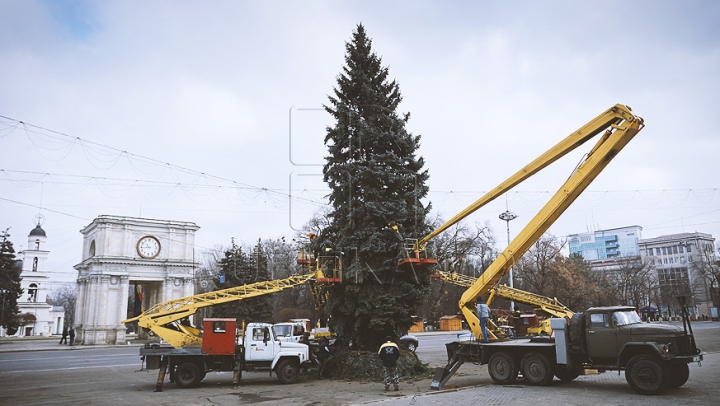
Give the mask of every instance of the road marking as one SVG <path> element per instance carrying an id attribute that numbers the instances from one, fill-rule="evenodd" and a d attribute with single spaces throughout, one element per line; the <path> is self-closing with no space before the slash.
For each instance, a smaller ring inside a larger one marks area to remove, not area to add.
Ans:
<path id="1" fill-rule="evenodd" d="M 7 371 L 2 371 L 3 374 L 12 373 L 26 373 L 43 372 L 47 372 L 67 370 L 92 369 L 90 368 L 110 368 L 117 367 L 138 366 L 138 363 L 131 364 L 106 365 L 96 366 L 69 367 L 52 369 L 25 370 Z"/>
<path id="2" fill-rule="evenodd" d="M 5 362 L 26 361 L 45 361 L 49 359 L 52 360 L 73 359 L 77 359 L 77 356 L 73 356 L 71 357 L 63 357 L 41 358 L 32 358 L 10 359 L 0 359 L 0 362 Z M 83 357 L 83 359 L 98 358 L 119 357 L 140 356 L 136 354 L 131 355 L 129 354 L 116 354 L 114 355 L 101 355 L 89 356 Z"/>

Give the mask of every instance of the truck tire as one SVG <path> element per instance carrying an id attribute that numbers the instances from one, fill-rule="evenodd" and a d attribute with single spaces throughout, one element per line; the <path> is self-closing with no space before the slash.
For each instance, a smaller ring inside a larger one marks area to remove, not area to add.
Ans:
<path id="1" fill-rule="evenodd" d="M 488 371 L 492 380 L 499 384 L 512 384 L 517 380 L 518 372 L 518 361 L 506 352 L 496 352 L 488 359 Z"/>
<path id="2" fill-rule="evenodd" d="M 279 362 L 276 368 L 276 372 L 279 382 L 285 384 L 294 383 L 298 381 L 299 375 L 299 364 L 297 360 L 287 359 Z"/>
<path id="3" fill-rule="evenodd" d="M 521 370 L 525 379 L 528 384 L 536 386 L 547 386 L 552 380 L 554 375 L 553 366 L 545 355 L 537 352 L 530 352 L 521 359 Z"/>
<path id="4" fill-rule="evenodd" d="M 666 373 L 664 377 L 665 380 L 664 385 L 669 388 L 678 388 L 685 384 L 689 377 L 689 368 L 688 364 L 672 364 L 668 365 L 665 371 Z"/>
<path id="5" fill-rule="evenodd" d="M 580 374 L 580 370 L 576 368 L 570 368 L 566 367 L 556 366 L 555 372 L 555 376 L 559 379 L 564 382 L 568 382 L 572 381 L 577 378 Z"/>
<path id="6" fill-rule="evenodd" d="M 626 380 L 633 390 L 639 394 L 650 395 L 660 394 L 665 388 L 663 384 L 666 375 L 664 366 L 649 356 L 645 355 L 639 355 L 630 359 L 627 364 L 625 372 Z"/>
<path id="7" fill-rule="evenodd" d="M 569 347 L 570 351 L 574 353 L 578 353 L 582 352 L 583 347 L 584 329 L 584 313 L 580 312 L 574 314 L 570 320 L 569 329 Z"/>
<path id="8" fill-rule="evenodd" d="M 176 370 L 175 375 L 175 382 L 178 387 L 183 388 L 193 388 L 197 386 L 202 379 L 203 375 L 197 366 L 193 363 L 188 362 L 179 365 Z"/>

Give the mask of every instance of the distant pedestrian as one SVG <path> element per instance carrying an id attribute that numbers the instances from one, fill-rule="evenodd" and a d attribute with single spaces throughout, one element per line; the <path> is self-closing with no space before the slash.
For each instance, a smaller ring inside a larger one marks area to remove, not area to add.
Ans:
<path id="1" fill-rule="evenodd" d="M 477 314 L 480 321 L 480 325 L 483 336 L 483 342 L 488 343 L 489 341 L 488 333 L 486 325 L 490 315 L 490 310 L 488 306 L 484 303 L 482 297 L 478 296 L 477 299 Z"/>
<path id="2" fill-rule="evenodd" d="M 75 336 L 75 332 L 73 328 L 71 327 L 69 330 L 69 345 L 72 346 L 74 342 Z"/>
<path id="3" fill-rule="evenodd" d="M 326 365 L 328 361 L 334 357 L 334 353 L 330 347 L 329 341 L 327 337 L 322 337 L 319 342 L 318 359 L 319 363 L 320 363 L 318 371 L 318 378 L 323 380 L 323 373 Z"/>
<path id="4" fill-rule="evenodd" d="M 62 332 L 61 340 L 60 340 L 59 344 L 67 344 L 68 329 L 65 326 Z"/>
<path id="5" fill-rule="evenodd" d="M 393 342 L 391 337 L 387 335 L 385 344 L 382 344 L 378 352 L 379 356 L 383 363 L 385 375 L 384 383 L 385 387 L 385 391 L 388 391 L 391 383 L 393 383 L 395 392 L 399 390 L 399 378 L 396 367 L 398 358 L 400 357 L 400 351 L 397 345 Z"/>

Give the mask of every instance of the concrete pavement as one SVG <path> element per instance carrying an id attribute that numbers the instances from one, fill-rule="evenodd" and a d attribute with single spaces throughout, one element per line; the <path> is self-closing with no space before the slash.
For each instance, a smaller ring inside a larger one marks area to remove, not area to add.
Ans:
<path id="1" fill-rule="evenodd" d="M 355 404 L 402 405 L 422 406 L 451 405 L 518 405 L 526 406 L 534 404 L 571 405 L 610 405 L 657 406 L 686 404 L 701 405 L 716 405 L 720 396 L 720 385 L 717 380 L 720 370 L 720 353 L 706 354 L 702 365 L 690 364 L 690 380 L 681 388 L 669 390 L 661 395 L 653 396 L 640 395 L 633 392 L 626 382 L 624 372 L 610 371 L 595 375 L 580 376 L 575 381 L 566 383 L 554 380 L 550 386 L 542 387 L 524 385 L 521 381 L 514 385 L 497 385 L 492 383 L 486 373 L 477 378 L 484 383 L 473 386 L 434 392 L 395 395 L 391 393 L 387 399 Z"/>
<path id="2" fill-rule="evenodd" d="M 0 353 L 13 352 L 42 351 L 52 351 L 63 350 L 67 351 L 76 350 L 84 350 L 102 348 L 112 348 L 121 346 L 123 345 L 94 345 L 90 346 L 84 345 L 76 345 L 70 346 L 66 344 L 59 344 L 61 336 L 44 337 L 4 337 L 0 338 Z M 137 346 L 143 345 L 149 341 L 131 339 L 124 345 Z"/>

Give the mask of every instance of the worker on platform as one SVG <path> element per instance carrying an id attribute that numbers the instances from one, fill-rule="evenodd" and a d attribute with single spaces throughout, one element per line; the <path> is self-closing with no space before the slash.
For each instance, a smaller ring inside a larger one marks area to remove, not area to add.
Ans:
<path id="1" fill-rule="evenodd" d="M 385 375 L 384 383 L 385 387 L 385 391 L 389 391 L 390 383 L 393 382 L 395 392 L 399 390 L 399 378 L 396 367 L 398 358 L 400 357 L 400 351 L 397 345 L 393 342 L 391 337 L 387 335 L 385 344 L 382 344 L 378 352 L 379 356 L 383 363 Z"/>
<path id="2" fill-rule="evenodd" d="M 482 297 L 478 296 L 477 299 L 477 316 L 480 321 L 480 325 L 483 336 L 483 342 L 487 343 L 489 342 L 489 338 L 486 324 L 489 319 L 490 314 L 490 310 L 488 306 L 483 301 Z"/>

